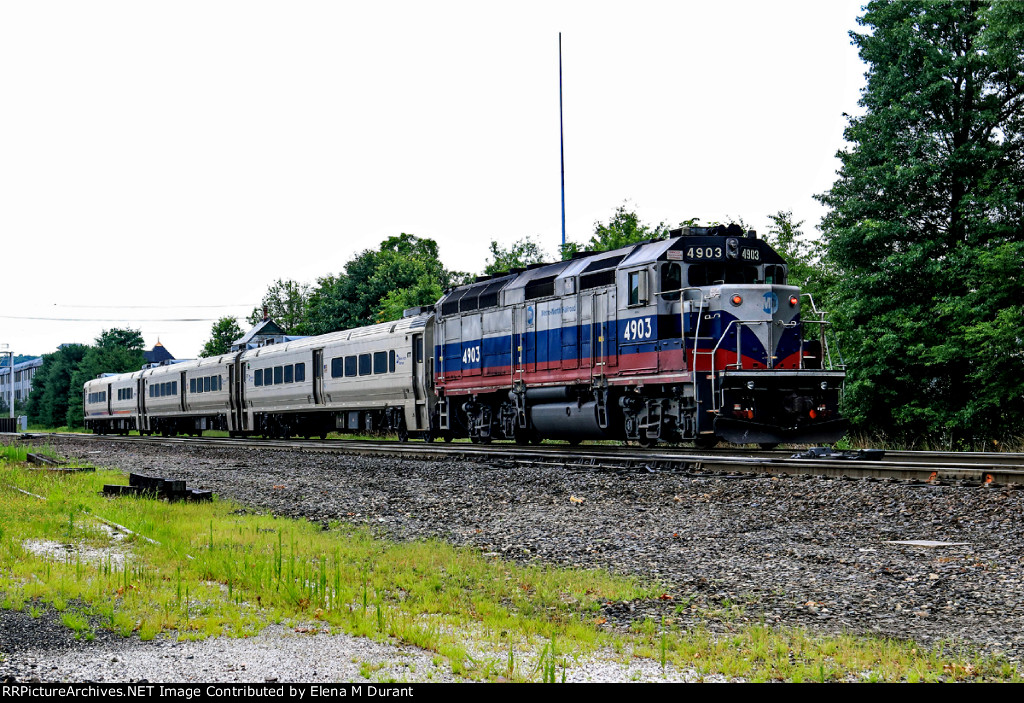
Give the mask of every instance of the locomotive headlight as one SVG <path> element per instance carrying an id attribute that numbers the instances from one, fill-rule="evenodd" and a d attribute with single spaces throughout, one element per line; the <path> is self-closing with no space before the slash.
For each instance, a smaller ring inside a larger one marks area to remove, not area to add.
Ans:
<path id="1" fill-rule="evenodd" d="M 730 238 L 726 240 L 726 256 L 730 259 L 736 259 L 740 257 L 739 240 L 735 238 Z"/>
<path id="2" fill-rule="evenodd" d="M 789 300 L 791 306 L 795 307 L 799 304 L 799 299 L 795 296 L 791 296 Z"/>
<path id="3" fill-rule="evenodd" d="M 731 303 L 735 306 L 738 306 L 742 304 L 743 300 L 741 296 L 737 294 L 738 295 L 733 295 L 731 299 Z"/>
<path id="4" fill-rule="evenodd" d="M 748 390 L 754 390 L 755 386 L 755 381 L 751 380 L 746 382 L 746 386 Z"/>
<path id="5" fill-rule="evenodd" d="M 821 390 L 827 390 L 829 384 L 825 381 L 821 381 L 820 386 Z"/>

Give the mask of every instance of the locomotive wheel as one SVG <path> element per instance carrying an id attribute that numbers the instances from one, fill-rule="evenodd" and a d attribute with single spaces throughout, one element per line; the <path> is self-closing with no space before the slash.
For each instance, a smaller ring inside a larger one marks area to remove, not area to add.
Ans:
<path id="1" fill-rule="evenodd" d="M 536 433 L 525 429 L 516 428 L 513 439 L 517 445 L 526 445 L 532 442 L 535 443 Z"/>
<path id="2" fill-rule="evenodd" d="M 716 446 L 719 441 L 718 437 L 713 435 L 702 435 L 694 438 L 694 444 L 697 449 L 710 449 Z"/>
<path id="3" fill-rule="evenodd" d="M 425 443 L 433 443 L 435 439 L 434 434 L 428 431 L 423 434 L 422 438 Z"/>
<path id="4" fill-rule="evenodd" d="M 641 447 L 646 448 L 651 448 L 657 445 L 658 441 L 658 438 L 649 438 L 645 435 L 643 435 L 638 438 L 638 443 Z"/>
<path id="5" fill-rule="evenodd" d="M 445 443 L 450 443 L 453 441 L 454 437 L 452 434 L 448 433 L 449 434 L 445 434 L 443 438 Z"/>
<path id="6" fill-rule="evenodd" d="M 318 435 L 319 437 L 319 439 L 324 440 L 327 438 L 328 433 L 326 432 L 322 432 Z"/>
<path id="7" fill-rule="evenodd" d="M 398 429 L 397 435 L 400 442 L 409 442 L 409 434 L 407 429 L 404 424 Z"/>

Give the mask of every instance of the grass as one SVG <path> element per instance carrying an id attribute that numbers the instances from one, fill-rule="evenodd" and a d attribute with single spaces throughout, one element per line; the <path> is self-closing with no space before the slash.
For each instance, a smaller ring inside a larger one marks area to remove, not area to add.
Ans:
<path id="1" fill-rule="evenodd" d="M 825 681 L 842 680 L 1018 680 L 1019 672 L 1007 661 L 967 656 L 951 648 L 925 649 L 908 642 L 852 637 L 819 637 L 800 630 L 735 623 L 739 606 L 727 604 L 705 616 L 726 621 L 731 632 L 723 637 L 700 625 L 686 629 L 674 618 L 640 620 L 627 631 L 608 630 L 600 613 L 601 603 L 657 599 L 661 588 L 605 572 L 516 565 L 437 541 L 388 542 L 363 528 L 341 523 L 326 526 L 251 512 L 226 500 L 209 504 L 174 503 L 129 497 L 110 499 L 98 495 L 103 483 L 123 482 L 123 474 L 107 470 L 66 475 L 27 471 L 5 449 L 0 464 L 0 607 L 40 616 L 48 610 L 79 637 L 91 638 L 98 628 L 145 640 L 168 636 L 186 640 L 218 636 L 249 637 L 273 622 L 409 644 L 430 651 L 456 675 L 477 680 L 562 681 L 574 661 L 601 651 L 633 669 L 632 662 L 646 658 L 666 675 L 679 670 L 751 680 Z M 160 543 L 128 537 L 117 546 L 91 516 L 100 515 Z M 28 548 L 32 540 L 51 540 L 79 547 L 74 556 L 42 557 Z M 13 486 L 47 498 L 43 501 L 16 491 Z M 368 666 L 365 679 L 379 674 Z"/>
<path id="2" fill-rule="evenodd" d="M 849 450 L 872 448 L 895 451 L 903 451 L 910 450 L 947 452 L 951 451 L 974 452 L 1002 452 L 1017 453 L 1024 452 L 1024 437 L 1013 437 L 1002 440 L 993 439 L 968 442 L 960 441 L 952 443 L 948 440 L 923 437 L 914 443 L 898 442 L 887 438 L 860 433 L 853 435 L 847 435 L 834 445 L 836 449 Z"/>

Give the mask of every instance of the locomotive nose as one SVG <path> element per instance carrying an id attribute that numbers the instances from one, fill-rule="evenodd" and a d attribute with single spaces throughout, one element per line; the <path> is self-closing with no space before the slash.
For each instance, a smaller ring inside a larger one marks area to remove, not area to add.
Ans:
<path id="1" fill-rule="evenodd" d="M 798 319 L 800 310 L 798 289 L 794 287 L 769 284 L 727 284 L 721 286 L 719 293 L 719 331 L 722 336 L 721 349 L 737 355 L 743 368 L 773 368 L 779 365 L 791 365 L 791 357 L 798 351 L 799 343 Z"/>

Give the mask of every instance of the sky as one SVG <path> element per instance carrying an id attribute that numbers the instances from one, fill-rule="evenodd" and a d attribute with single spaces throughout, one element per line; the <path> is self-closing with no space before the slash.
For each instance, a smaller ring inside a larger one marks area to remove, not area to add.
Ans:
<path id="1" fill-rule="evenodd" d="M 106 328 L 140 329 L 149 348 L 159 340 L 177 358 L 196 357 L 217 317 L 248 315 L 277 278 L 315 284 L 317 277 L 339 273 L 354 255 L 402 232 L 435 239 L 448 269 L 481 273 L 490 243 L 533 237 L 553 257 L 561 241 L 558 36 L 562 32 L 566 239 L 583 242 L 624 203 L 646 223 L 742 221 L 763 233 L 771 213 L 789 209 L 812 235 L 825 211 L 812 197 L 828 189 L 835 178 L 846 113 L 856 114 L 866 68 L 849 42 L 862 3 L 842 0 L 595 2 L 200 2 L 5 2 L 0 2 L 0 276 L 8 293 L 0 314 L 0 340 L 18 354 L 46 354 L 65 342 L 91 343 Z"/>

